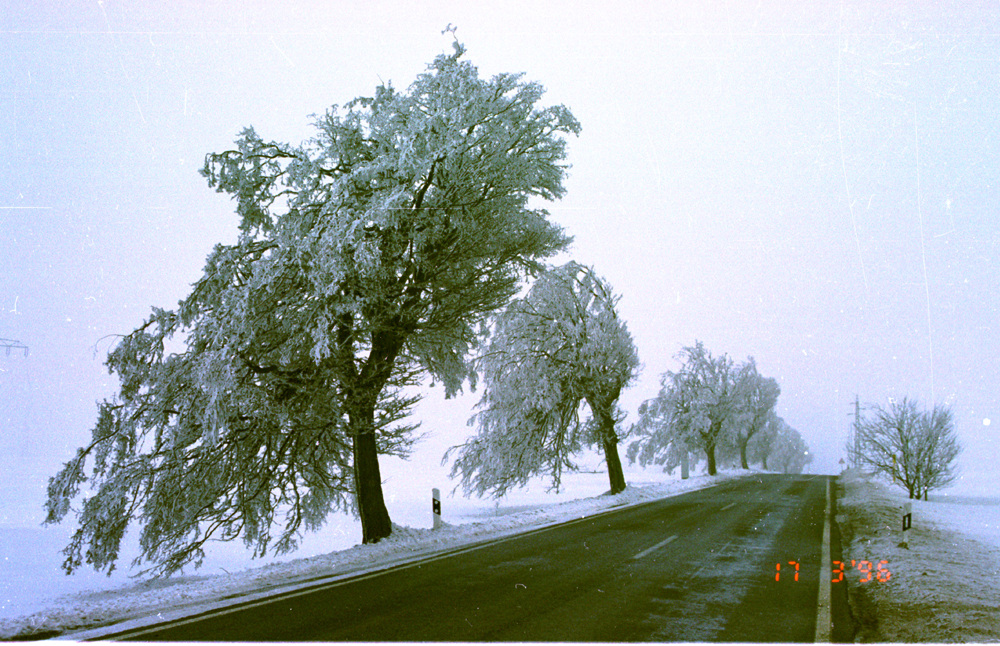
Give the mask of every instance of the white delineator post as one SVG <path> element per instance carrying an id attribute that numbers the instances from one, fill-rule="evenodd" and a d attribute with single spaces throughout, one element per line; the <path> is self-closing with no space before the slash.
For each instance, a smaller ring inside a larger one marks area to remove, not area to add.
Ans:
<path id="1" fill-rule="evenodd" d="M 689 462 L 688 453 L 685 451 L 682 456 L 681 469 L 681 475 L 682 479 L 689 479 Z"/>
<path id="2" fill-rule="evenodd" d="M 440 493 L 438 488 L 432 488 L 432 503 L 433 525 L 433 529 L 438 529 L 442 526 L 441 515 L 441 510 Z"/>
<path id="3" fill-rule="evenodd" d="M 903 505 L 902 512 L 902 518 L 901 541 L 900 547 L 908 548 L 908 538 L 909 532 L 912 522 L 912 502 L 908 502 Z"/>

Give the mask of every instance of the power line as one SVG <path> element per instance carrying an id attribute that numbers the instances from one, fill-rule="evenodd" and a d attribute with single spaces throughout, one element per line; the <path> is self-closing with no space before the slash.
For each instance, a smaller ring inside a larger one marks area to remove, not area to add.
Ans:
<path id="1" fill-rule="evenodd" d="M 10 356 L 11 349 L 22 349 L 24 352 L 24 356 L 27 356 L 29 352 L 29 347 L 16 340 L 0 338 L 0 348 L 6 348 L 6 356 Z"/>

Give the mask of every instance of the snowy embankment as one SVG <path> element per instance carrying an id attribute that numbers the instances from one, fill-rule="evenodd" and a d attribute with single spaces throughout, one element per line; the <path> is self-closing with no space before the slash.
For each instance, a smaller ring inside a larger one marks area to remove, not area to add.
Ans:
<path id="1" fill-rule="evenodd" d="M 746 475 L 745 471 L 726 471 L 715 477 L 696 476 L 684 481 L 659 473 L 660 482 L 648 482 L 652 473 L 644 474 L 646 482 L 632 481 L 626 491 L 618 495 L 593 495 L 608 486 L 606 473 L 576 473 L 564 477 L 564 489 L 592 497 L 566 501 L 566 494 L 512 494 L 501 504 L 482 500 L 475 505 L 454 505 L 461 511 L 451 516 L 445 513 L 446 525 L 438 530 L 396 526 L 391 537 L 375 545 L 356 545 L 343 550 L 256 567 L 250 560 L 242 565 L 251 569 L 204 576 L 186 576 L 144 581 L 111 589 L 74 593 L 56 597 L 22 602 L 23 615 L 0 618 L 0 639 L 22 636 L 48 637 L 67 633 L 77 639 L 100 636 L 100 631 L 88 630 L 113 625 L 120 629 L 183 616 L 317 583 L 321 579 L 349 576 L 419 559 L 439 552 L 451 550 L 587 516 L 621 506 L 640 503 L 714 485 Z M 52 579 L 52 589 L 59 590 L 58 580 Z M 27 557 L 30 551 L 27 545 L 22 557 Z"/>
<path id="2" fill-rule="evenodd" d="M 852 611 L 860 626 L 855 640 L 862 642 L 988 642 L 1000 640 L 1000 497 L 930 495 L 930 501 L 908 501 L 902 489 L 891 488 L 851 469 L 839 478 L 837 519 L 843 536 L 843 554 Z M 850 567 L 850 561 L 875 563 L 888 560 L 889 581 L 858 582 L 867 576 Z M 908 548 L 901 547 L 902 506 L 907 502 L 912 502 L 912 525 L 907 538 Z"/>

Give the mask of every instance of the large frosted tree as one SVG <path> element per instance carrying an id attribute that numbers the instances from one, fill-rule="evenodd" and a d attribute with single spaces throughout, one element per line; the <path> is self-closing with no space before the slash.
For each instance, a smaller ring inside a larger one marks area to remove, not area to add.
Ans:
<path id="1" fill-rule="evenodd" d="M 574 467 L 570 457 L 586 445 L 596 445 L 603 451 L 609 474 L 611 494 L 623 491 L 626 486 L 618 450 L 618 424 L 624 416 L 616 404 L 623 388 L 635 377 L 639 368 L 638 354 L 626 325 L 616 310 L 617 298 L 609 286 L 588 267 L 572 262 L 541 274 L 525 298 L 514 300 L 497 318 L 493 334 L 479 362 L 485 389 L 477 413 L 470 422 L 478 425 L 477 434 L 459 448 L 451 473 L 458 476 L 467 491 L 498 496 L 538 474 L 547 474 L 557 488 L 563 469 Z M 581 422 L 580 413 L 585 403 L 590 415 Z"/>
<path id="2" fill-rule="evenodd" d="M 713 356 L 699 340 L 695 345 L 683 348 L 678 356 L 683 366 L 676 372 L 668 371 L 661 376 L 661 389 L 656 397 L 643 403 L 639 410 L 639 419 L 631 431 L 637 438 L 629 448 L 629 459 L 638 459 L 641 464 L 662 464 L 670 470 L 683 455 L 693 451 L 701 451 L 706 458 L 708 474 L 717 474 L 717 450 L 727 439 L 742 412 L 742 403 L 737 383 L 737 371 L 729 355 Z"/>
<path id="3" fill-rule="evenodd" d="M 98 569 L 114 567 L 124 531 L 133 519 L 141 526 L 141 557 L 165 574 L 201 557 L 205 540 L 242 538 L 258 555 L 267 551 L 277 531 L 276 552 L 292 548 L 300 527 L 317 527 L 334 507 L 356 511 L 367 543 L 389 536 L 392 526 L 384 504 L 378 455 L 406 453 L 413 425 L 401 423 L 414 399 L 402 393 L 422 372 L 430 372 L 453 395 L 470 374 L 467 358 L 488 315 L 508 302 L 527 272 L 541 271 L 541 260 L 564 248 L 570 240 L 535 202 L 563 195 L 565 136 L 580 127 L 566 107 L 539 107 L 543 87 L 507 73 L 483 80 L 457 43 L 453 54 L 440 56 L 402 93 L 387 84 L 316 119 L 317 136 L 298 146 L 264 140 L 248 127 L 231 150 L 208 155 L 202 172 L 212 187 L 233 197 L 240 220 L 236 244 L 216 246 L 191 294 L 173 310 L 158 310 L 110 351 L 106 365 L 121 381 L 120 393 L 101 404 L 91 440 L 49 482 L 47 522 L 60 522 L 84 489 L 78 528 L 65 552 L 67 572 L 86 562 Z"/>

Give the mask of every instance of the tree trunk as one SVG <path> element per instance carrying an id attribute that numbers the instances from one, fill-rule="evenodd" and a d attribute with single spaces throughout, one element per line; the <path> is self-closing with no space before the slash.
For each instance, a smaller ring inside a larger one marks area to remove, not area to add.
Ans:
<path id="1" fill-rule="evenodd" d="M 603 445 L 610 483 L 610 494 L 616 494 L 625 490 L 626 484 L 622 467 L 617 447 L 618 437 L 615 431 L 615 420 L 612 412 L 614 403 L 617 399 L 620 389 L 607 399 L 599 398 L 595 396 L 585 398 L 600 427 L 600 435 Z"/>
<path id="2" fill-rule="evenodd" d="M 767 462 L 767 456 L 765 453 L 762 458 L 762 469 L 766 471 L 768 469 Z"/>
<path id="3" fill-rule="evenodd" d="M 749 469 L 747 455 L 747 450 L 748 440 L 740 443 L 740 449 L 741 465 L 743 469 Z"/>
<path id="4" fill-rule="evenodd" d="M 375 396 L 348 396 L 345 403 L 348 416 L 348 430 L 352 438 L 353 464 L 356 506 L 362 526 L 362 542 L 366 544 L 377 542 L 391 534 L 392 525 L 384 502 L 378 456 L 378 450 L 374 426 L 375 408 L 378 399 L 376 391 Z"/>
<path id="5" fill-rule="evenodd" d="M 359 429 L 354 436 L 353 446 L 354 470 L 357 507 L 362 526 L 363 544 L 374 543 L 391 534 L 392 526 L 384 501 L 375 435 L 373 428 L 374 411 L 369 411 L 369 423 L 365 425 L 367 430 Z"/>
<path id="6" fill-rule="evenodd" d="M 402 336 L 393 332 L 373 332 L 371 350 L 363 368 L 356 376 L 346 403 L 350 431 L 353 438 L 353 455 L 357 510 L 362 524 L 363 544 L 375 543 L 391 534 L 392 524 L 384 502 L 375 427 L 375 409 L 378 404 L 380 394 L 392 372 L 395 360 L 402 345 Z"/>
<path id="7" fill-rule="evenodd" d="M 711 444 L 706 447 L 706 454 L 708 465 L 708 474 L 712 476 L 717 475 L 715 448 L 715 444 Z"/>
<path id="8" fill-rule="evenodd" d="M 616 494 L 625 490 L 626 484 L 624 477 L 623 470 L 617 447 L 617 439 L 610 440 L 606 439 L 603 444 L 610 482 L 610 494 Z"/>

